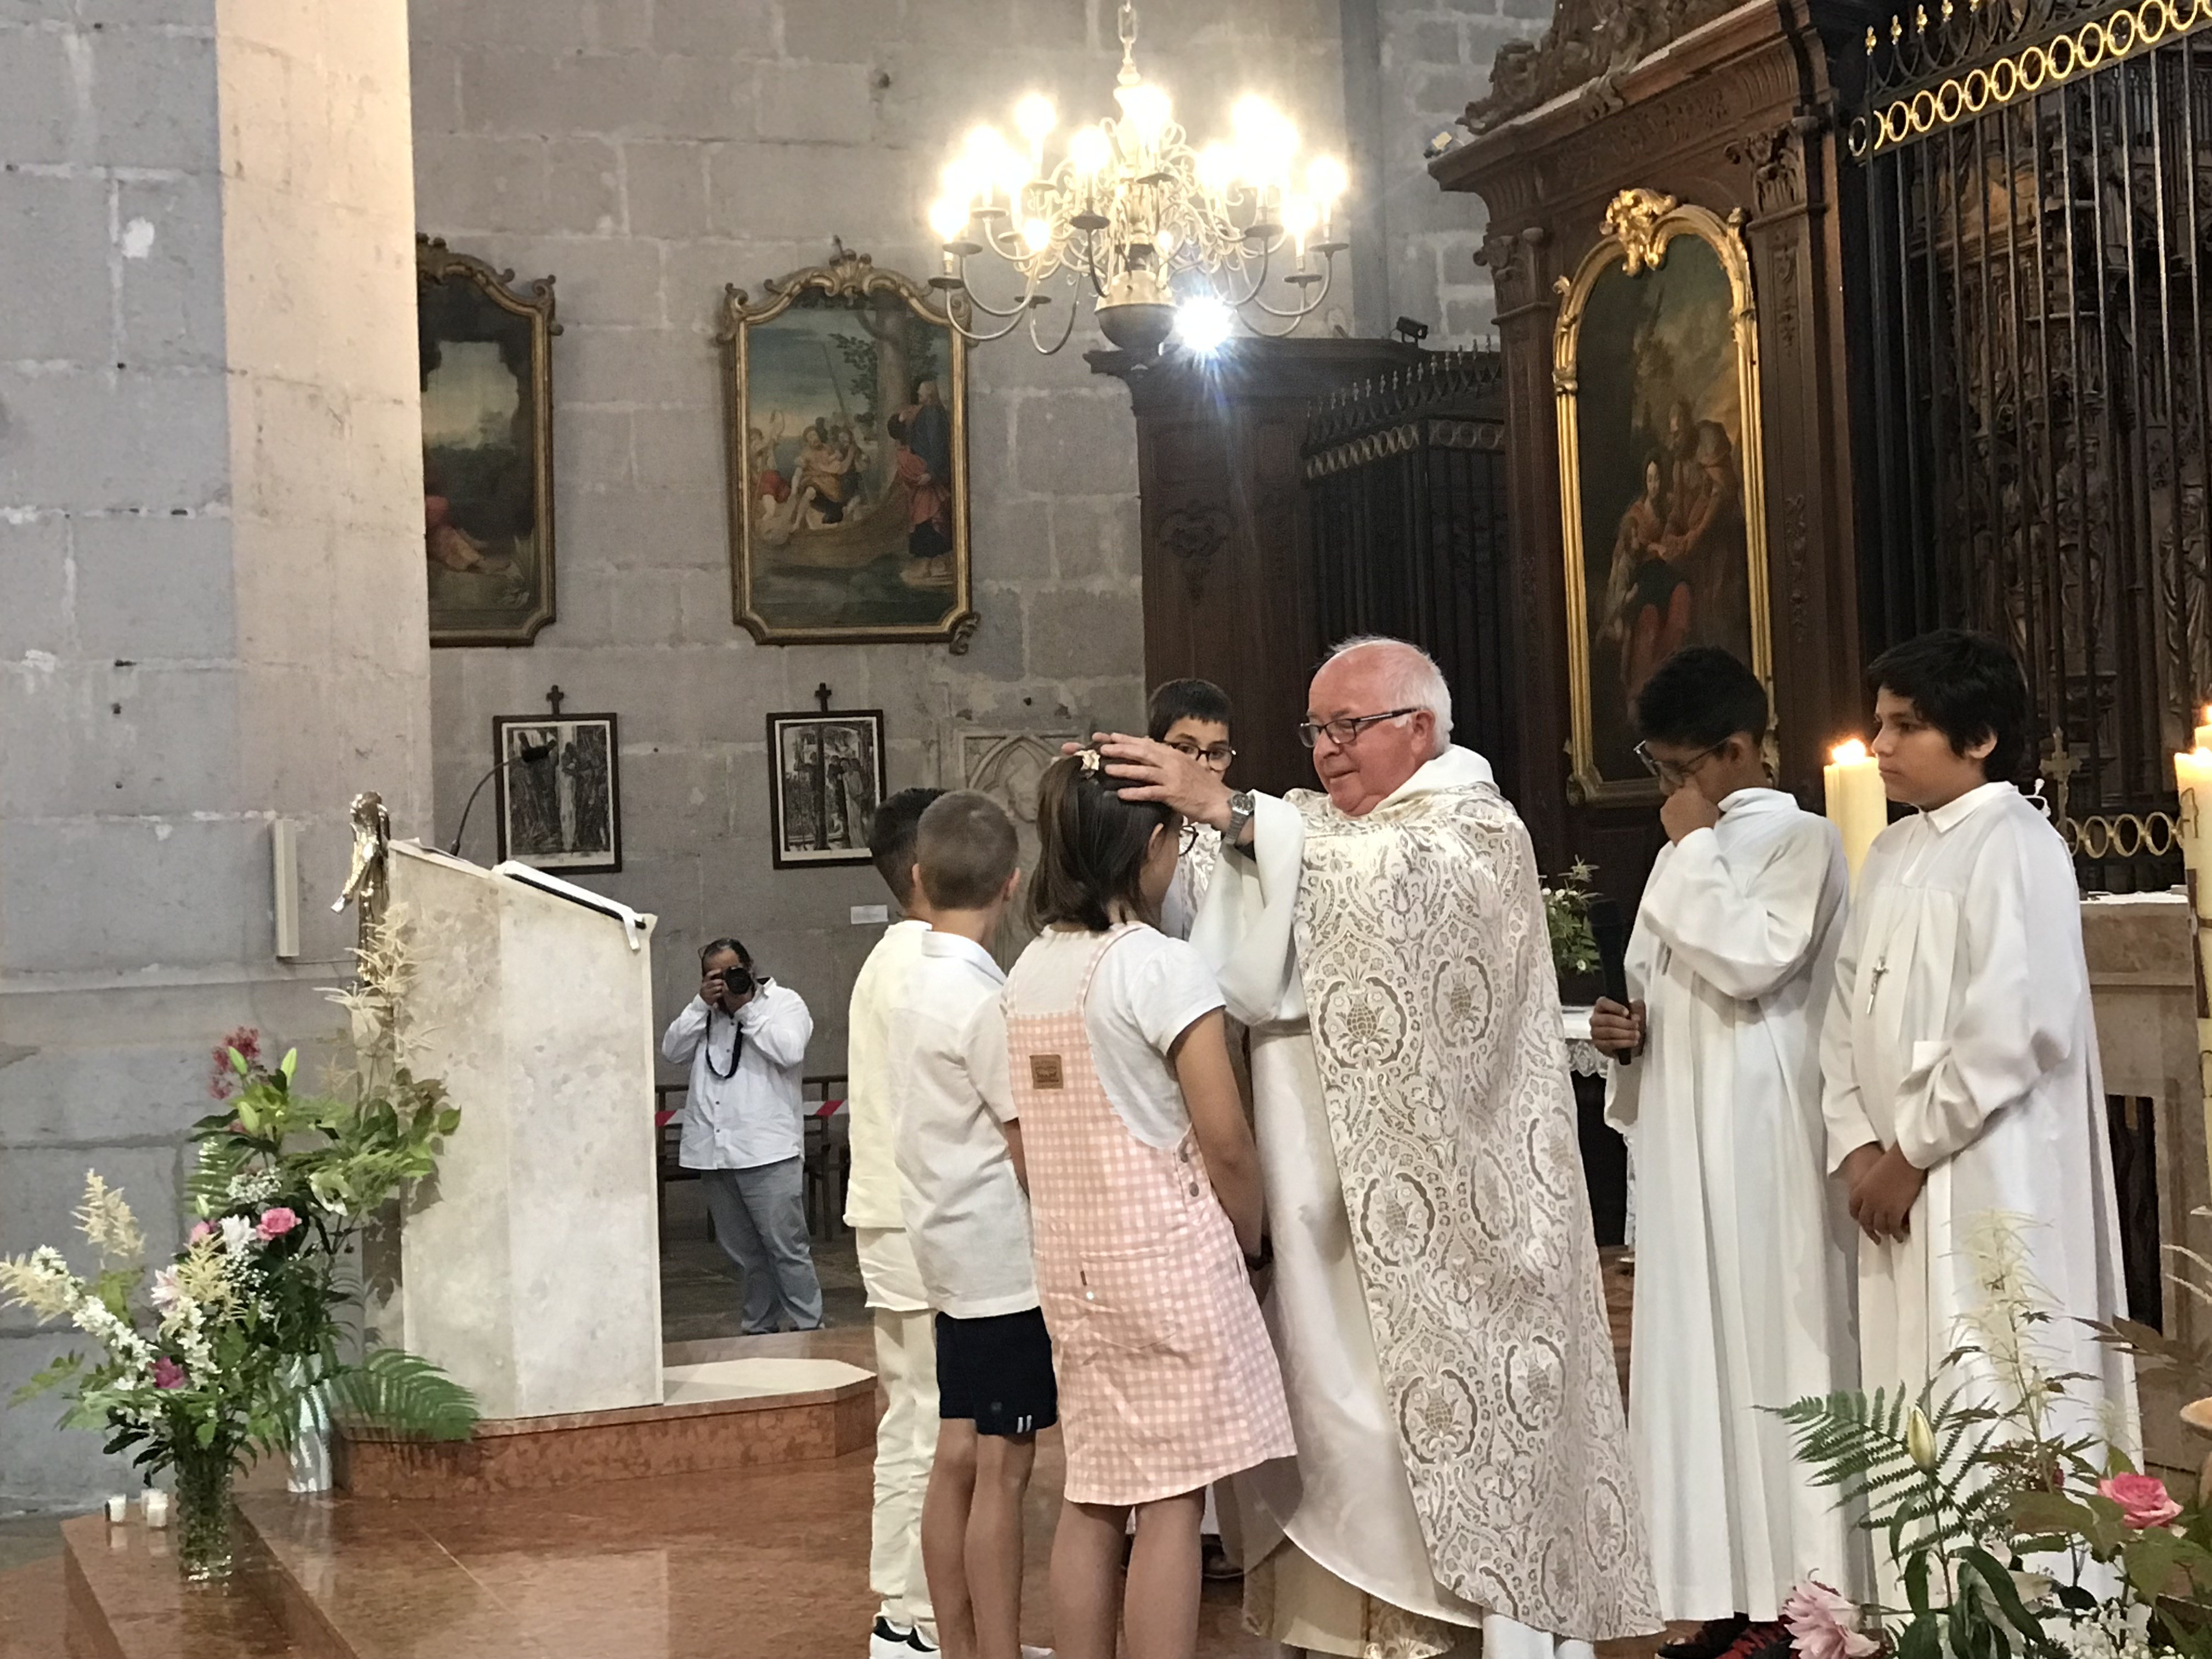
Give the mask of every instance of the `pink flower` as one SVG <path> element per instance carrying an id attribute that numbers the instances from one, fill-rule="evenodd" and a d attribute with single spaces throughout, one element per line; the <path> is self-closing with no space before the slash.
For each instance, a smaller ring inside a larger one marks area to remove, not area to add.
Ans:
<path id="1" fill-rule="evenodd" d="M 1781 1619 L 1793 1638 L 1795 1651 L 1804 1659 L 1866 1659 L 1878 1650 L 1877 1641 L 1856 1631 L 1859 1607 L 1828 1586 L 1809 1580 L 1796 1587 L 1780 1610 Z"/>
<path id="2" fill-rule="evenodd" d="M 2166 1527 L 2181 1514 L 2181 1505 L 2173 1500 L 2160 1477 L 2143 1474 L 2120 1474 L 2099 1481 L 2098 1492 L 2120 1505 L 2125 1525 L 2138 1529 Z"/>
<path id="3" fill-rule="evenodd" d="M 195 1223 L 188 1235 L 188 1244 L 197 1245 L 205 1239 L 216 1234 L 219 1231 L 215 1223 L 204 1219 Z"/>
<path id="4" fill-rule="evenodd" d="M 258 1034 L 253 1028 L 240 1027 L 229 1034 L 212 1052 L 209 1094 L 217 1101 L 230 1098 L 240 1087 L 240 1080 L 231 1055 L 234 1050 L 251 1066 L 259 1063 Z"/>
<path id="5" fill-rule="evenodd" d="M 299 1225 L 299 1218 L 291 1209 L 283 1206 L 275 1206 L 264 1212 L 259 1220 L 258 1231 L 264 1241 L 272 1241 L 288 1233 Z"/>
<path id="6" fill-rule="evenodd" d="M 153 1364 L 154 1386 L 161 1389 L 173 1389 L 185 1386 L 186 1375 L 183 1368 L 173 1359 L 167 1356 L 158 1356 Z"/>

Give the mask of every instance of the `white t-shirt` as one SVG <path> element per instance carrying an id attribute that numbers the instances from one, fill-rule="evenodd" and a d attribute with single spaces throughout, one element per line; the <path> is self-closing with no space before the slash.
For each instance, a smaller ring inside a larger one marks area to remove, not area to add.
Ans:
<path id="1" fill-rule="evenodd" d="M 888 1030 L 890 1014 L 921 953 L 921 940 L 930 930 L 927 923 L 910 919 L 890 925 L 873 949 L 855 980 L 848 1014 L 847 1098 L 852 1161 L 843 1220 L 853 1229 L 892 1230 L 904 1227 L 895 1156 L 896 1120 L 892 1101 Z"/>
<path id="2" fill-rule="evenodd" d="M 1109 947 L 1092 983 L 1085 1019 L 1094 1065 L 1109 1099 L 1133 1136 L 1148 1146 L 1171 1149 L 1188 1128 L 1188 1108 L 1166 1056 L 1177 1039 L 1203 1016 L 1224 1006 L 1212 971 L 1194 947 L 1147 927 L 1133 930 Z M 1084 972 L 1099 943 L 1099 935 L 1049 928 L 1025 950 L 1007 981 L 1006 1000 L 1009 1010 L 1025 1018 L 1071 1011 L 1080 994 Z"/>
<path id="3" fill-rule="evenodd" d="M 1024 1311 L 1040 1305 L 1032 1261 L 1029 1207 L 1001 1126 L 1016 1117 L 1001 994 L 1005 976 L 983 947 L 955 933 L 927 933 L 889 1021 L 889 1054 L 903 1212 L 908 1237 L 933 1309 L 954 1318 L 983 1318 Z"/>

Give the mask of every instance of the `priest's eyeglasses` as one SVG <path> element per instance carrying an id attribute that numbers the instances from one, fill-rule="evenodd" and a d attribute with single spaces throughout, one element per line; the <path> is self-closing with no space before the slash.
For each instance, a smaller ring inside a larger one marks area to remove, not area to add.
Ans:
<path id="1" fill-rule="evenodd" d="M 1728 745 L 1725 741 L 1698 752 L 1686 762 L 1677 763 L 1662 760 L 1653 754 L 1647 742 L 1638 742 L 1633 751 L 1638 761 L 1668 788 L 1679 788 L 1691 779 L 1705 761 L 1720 753 Z"/>
<path id="2" fill-rule="evenodd" d="M 1187 856 L 1195 851 L 1200 838 L 1200 824 L 1194 820 L 1186 820 L 1179 832 L 1178 847 L 1179 854 Z"/>
<path id="3" fill-rule="evenodd" d="M 1218 773 L 1224 773 L 1234 760 L 1237 751 L 1227 744 L 1218 744 L 1202 748 L 1191 741 L 1171 741 L 1167 746 Z"/>
<path id="4" fill-rule="evenodd" d="M 1352 744 L 1364 729 L 1371 726 L 1421 712 L 1418 707 L 1408 707 L 1359 717 L 1344 717 L 1324 722 L 1305 721 L 1297 727 L 1300 741 L 1307 749 L 1314 748 L 1321 736 L 1326 734 L 1334 745 L 1341 749 Z"/>

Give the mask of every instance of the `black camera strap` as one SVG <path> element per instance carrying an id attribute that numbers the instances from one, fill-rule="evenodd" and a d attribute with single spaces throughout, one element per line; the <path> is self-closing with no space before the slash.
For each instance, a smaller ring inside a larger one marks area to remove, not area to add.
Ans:
<path id="1" fill-rule="evenodd" d="M 710 1073 L 716 1080 L 727 1081 L 734 1076 L 738 1069 L 743 1039 L 743 1032 L 734 1015 L 731 1015 L 732 1037 L 728 1070 L 725 1071 L 716 1067 L 713 1053 L 713 1021 L 715 1011 L 710 1006 L 708 1010 L 708 1027 L 704 1037 L 707 1063 Z"/>

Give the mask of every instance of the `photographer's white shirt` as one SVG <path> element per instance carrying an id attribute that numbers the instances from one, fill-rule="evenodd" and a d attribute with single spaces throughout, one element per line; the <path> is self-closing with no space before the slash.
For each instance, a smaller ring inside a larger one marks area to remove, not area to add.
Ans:
<path id="1" fill-rule="evenodd" d="M 660 1048 L 665 1060 L 692 1066 L 689 1091 L 681 1116 L 680 1164 L 688 1170 L 749 1169 L 799 1158 L 803 1149 L 801 1088 L 803 1060 L 812 1029 L 811 1015 L 796 992 L 764 979 L 757 994 L 732 1018 L 694 997 L 667 1028 Z"/>

